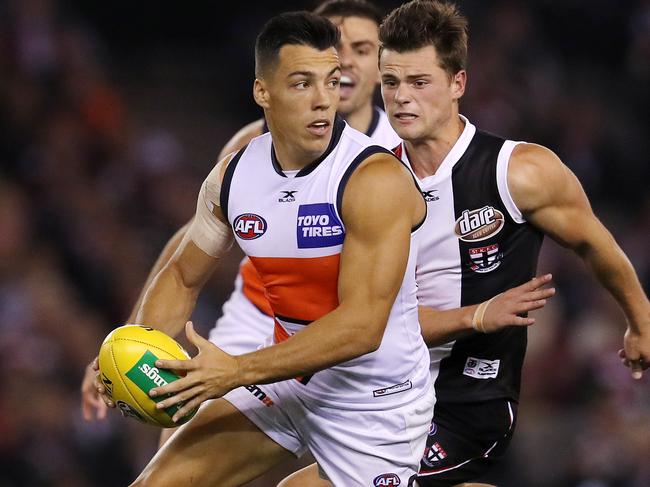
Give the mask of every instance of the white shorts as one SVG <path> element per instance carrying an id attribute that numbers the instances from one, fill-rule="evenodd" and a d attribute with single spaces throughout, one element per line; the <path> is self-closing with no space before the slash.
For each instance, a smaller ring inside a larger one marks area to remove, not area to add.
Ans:
<path id="1" fill-rule="evenodd" d="M 296 394 L 286 381 L 267 385 L 240 387 L 223 396 L 274 441 L 300 457 L 308 448 L 317 461 L 321 475 L 336 487 L 406 486 L 411 476 L 417 473 L 433 413 L 435 400 L 432 386 L 416 400 L 406 405 L 385 410 L 351 410 L 335 408 L 316 403 Z"/>
<path id="2" fill-rule="evenodd" d="M 233 355 L 239 355 L 255 351 L 271 343 L 274 326 L 274 319 L 261 312 L 242 292 L 241 275 L 237 275 L 235 289 L 223 307 L 223 313 L 209 333 L 209 340 L 227 353 Z"/>

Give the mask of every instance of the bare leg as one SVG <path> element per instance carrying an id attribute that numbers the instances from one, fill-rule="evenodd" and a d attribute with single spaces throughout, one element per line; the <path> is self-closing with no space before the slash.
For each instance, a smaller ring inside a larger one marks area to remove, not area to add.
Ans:
<path id="1" fill-rule="evenodd" d="M 324 480 L 319 477 L 318 468 L 317 464 L 314 463 L 294 473 L 287 477 L 278 484 L 277 487 L 332 487 L 332 484 L 328 481 Z"/>
<path id="2" fill-rule="evenodd" d="M 255 478 L 281 462 L 293 458 L 293 454 L 276 443 L 267 436 L 233 406 L 222 398 L 205 403 L 193 419 L 178 429 L 153 458 L 132 486 L 173 487 L 190 486 L 194 487 L 220 485 L 224 487 L 241 485 Z"/>

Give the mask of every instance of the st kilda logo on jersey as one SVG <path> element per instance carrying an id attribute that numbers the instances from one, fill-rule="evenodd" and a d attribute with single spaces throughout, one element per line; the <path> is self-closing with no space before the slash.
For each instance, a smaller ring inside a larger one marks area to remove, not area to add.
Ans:
<path id="1" fill-rule="evenodd" d="M 469 265 L 474 272 L 483 273 L 491 272 L 500 266 L 503 257 L 503 253 L 499 251 L 499 244 L 493 244 L 487 246 L 469 249 L 469 254 L 471 262 Z"/>
<path id="2" fill-rule="evenodd" d="M 442 461 L 447 457 L 447 453 L 444 449 L 439 442 L 434 442 L 431 446 L 427 446 L 423 455 L 422 462 L 429 467 L 433 467 L 437 463 Z"/>
<path id="3" fill-rule="evenodd" d="M 503 227 L 505 221 L 503 213 L 491 206 L 484 206 L 483 208 L 472 210 L 463 210 L 460 217 L 456 220 L 456 224 L 454 230 L 459 239 L 468 242 L 472 242 L 484 240 L 491 237 L 499 232 Z"/>
<path id="4" fill-rule="evenodd" d="M 264 218 L 256 214 L 250 213 L 247 213 L 240 215 L 234 220 L 233 229 L 235 234 L 240 238 L 244 240 L 252 240 L 260 237 L 267 231 L 267 223 Z"/>

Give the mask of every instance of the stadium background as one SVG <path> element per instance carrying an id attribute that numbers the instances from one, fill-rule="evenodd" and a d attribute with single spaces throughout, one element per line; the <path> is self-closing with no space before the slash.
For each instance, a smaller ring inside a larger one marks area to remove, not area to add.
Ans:
<path id="1" fill-rule="evenodd" d="M 38 0 L 5 0 L 0 2 L 0 371 L 0 486 L 124 486 L 153 454 L 158 431 L 112 414 L 106 423 L 85 424 L 81 418 L 78 390 L 85 364 L 94 356 L 104 335 L 127 316 L 151 264 L 169 236 L 191 216 L 196 193 L 222 145 L 238 128 L 261 115 L 251 98 L 254 36 L 266 19 L 281 11 L 315 6 L 310 2 L 191 2 L 97 2 Z M 648 121 L 650 74 L 650 1 L 582 0 L 515 2 L 474 0 L 459 3 L 470 19 L 471 39 L 468 89 L 461 110 L 480 127 L 517 139 L 539 142 L 555 150 L 580 178 L 598 213 L 630 257 L 647 291 L 650 283 L 650 206 Z M 540 271 L 553 271 L 559 293 L 531 330 L 517 433 L 502 472 L 503 486 L 640 487 L 650 485 L 650 377 L 634 384 L 616 358 L 624 326 L 621 313 L 574 255 L 546 241 Z M 207 333 L 230 291 L 239 256 L 236 251 L 203 293 L 195 317 L 199 329 Z M 379 4 L 390 9 L 400 3 L 383 1 Z"/>

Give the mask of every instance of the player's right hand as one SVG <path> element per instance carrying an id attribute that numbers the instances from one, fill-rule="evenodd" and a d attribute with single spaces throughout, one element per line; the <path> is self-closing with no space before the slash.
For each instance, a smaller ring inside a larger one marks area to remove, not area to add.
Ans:
<path id="1" fill-rule="evenodd" d="M 103 395 L 104 389 L 99 378 L 99 373 L 98 358 L 96 357 L 91 363 L 87 365 L 85 370 L 81 388 L 83 420 L 90 422 L 95 419 L 102 420 L 106 418 L 107 412 L 107 405 L 113 407 L 112 402 L 107 396 Z"/>
<path id="2" fill-rule="evenodd" d="M 624 365 L 630 369 L 632 378 L 638 380 L 642 378 L 644 371 L 650 367 L 650 335 L 645 330 L 633 329 L 629 325 L 624 337 L 624 348 L 619 351 L 619 356 Z"/>
<path id="3" fill-rule="evenodd" d="M 521 316 L 531 311 L 544 307 L 548 299 L 555 295 L 555 288 L 541 288 L 552 281 L 551 273 L 540 277 L 536 277 L 520 286 L 508 290 L 492 299 L 485 310 L 482 321 L 482 326 L 485 332 L 494 332 L 508 326 L 529 326 L 535 323 L 535 318 Z"/>

